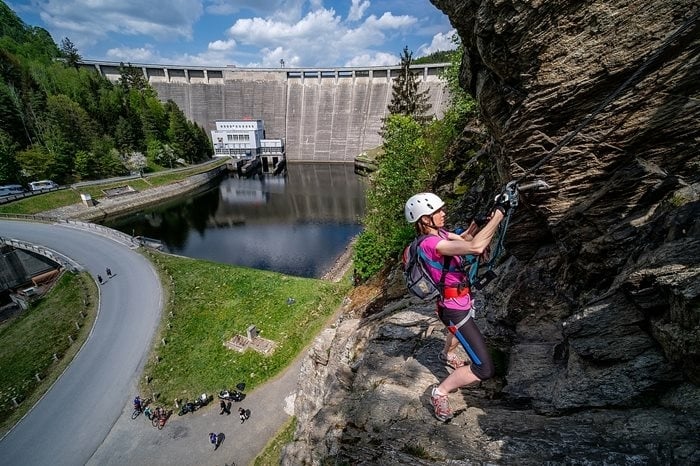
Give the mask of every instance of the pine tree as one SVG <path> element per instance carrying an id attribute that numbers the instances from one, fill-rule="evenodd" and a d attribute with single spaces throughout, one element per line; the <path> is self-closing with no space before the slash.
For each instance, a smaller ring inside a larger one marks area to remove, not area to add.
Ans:
<path id="1" fill-rule="evenodd" d="M 73 68 L 78 69 L 78 63 L 83 59 L 78 52 L 78 50 L 69 38 L 65 37 L 61 42 L 60 51 L 62 56 L 65 60 L 66 65 Z"/>
<path id="2" fill-rule="evenodd" d="M 122 62 L 120 62 L 119 71 L 120 77 L 118 82 L 120 86 L 126 90 L 135 90 L 143 94 L 144 93 L 150 95 L 152 91 L 142 69 L 132 66 L 130 63 L 126 65 Z"/>
<path id="3" fill-rule="evenodd" d="M 408 47 L 404 47 L 401 58 L 401 72 L 394 80 L 392 86 L 392 98 L 387 110 L 392 114 L 400 114 L 410 116 L 415 120 L 422 123 L 427 122 L 432 117 L 426 114 L 431 108 L 429 101 L 428 91 L 426 90 L 419 92 L 418 87 L 419 84 L 416 75 L 410 68 L 412 61 L 412 52 L 408 51 Z"/>

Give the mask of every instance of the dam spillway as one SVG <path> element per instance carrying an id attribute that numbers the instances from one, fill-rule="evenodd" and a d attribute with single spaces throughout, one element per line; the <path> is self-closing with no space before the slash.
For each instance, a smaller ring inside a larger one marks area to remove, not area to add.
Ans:
<path id="1" fill-rule="evenodd" d="M 163 102 L 171 100 L 179 106 L 187 117 L 201 126 L 209 133 L 214 127 L 215 120 L 263 119 L 267 138 L 285 138 L 287 160 L 294 161 L 352 162 L 361 152 L 381 145 L 380 131 L 392 96 L 392 80 L 402 71 L 402 67 L 329 68 L 266 68 L 208 67 L 143 64 L 130 64 L 140 70 Z M 411 70 L 417 77 L 420 92 L 427 90 L 431 107 L 430 112 L 440 119 L 449 103 L 449 96 L 445 82 L 439 76 L 448 64 L 412 65 Z M 118 81 L 120 62 L 83 61 L 80 66 L 95 70 L 112 81 Z"/>

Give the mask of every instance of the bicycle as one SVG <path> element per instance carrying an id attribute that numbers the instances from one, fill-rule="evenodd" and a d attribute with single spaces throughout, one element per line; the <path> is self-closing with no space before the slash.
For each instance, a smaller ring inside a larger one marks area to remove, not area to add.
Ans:
<path id="1" fill-rule="evenodd" d="M 136 419 L 143 411 L 143 409 L 141 408 L 134 408 L 134 409 L 131 415 L 131 419 Z"/>
<path id="2" fill-rule="evenodd" d="M 158 427 L 160 417 L 162 408 L 158 407 L 154 410 L 152 417 L 151 418 L 151 422 L 153 427 Z"/>
<path id="3" fill-rule="evenodd" d="M 158 428 L 158 430 L 162 430 L 168 417 L 168 413 L 166 412 L 164 408 L 158 407 L 154 410 L 151 420 L 152 426 Z"/>
<path id="4" fill-rule="evenodd" d="M 138 407 L 135 406 L 133 410 L 131 415 L 131 419 L 136 419 L 140 414 L 144 412 L 145 407 L 150 403 L 150 397 L 149 399 L 141 400 L 141 401 Z"/>

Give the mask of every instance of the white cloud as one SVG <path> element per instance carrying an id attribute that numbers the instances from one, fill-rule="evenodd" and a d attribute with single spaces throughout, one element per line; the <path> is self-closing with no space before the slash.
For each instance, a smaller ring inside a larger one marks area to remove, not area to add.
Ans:
<path id="1" fill-rule="evenodd" d="M 221 51 L 217 50 L 207 50 L 209 51 L 194 55 L 190 54 L 184 54 L 169 58 L 168 60 L 161 63 L 201 66 L 225 66 L 231 64 L 235 64 L 234 58 L 230 50 Z"/>
<path id="2" fill-rule="evenodd" d="M 274 12 L 273 12 L 268 16 L 276 21 L 285 22 L 289 23 L 301 20 L 304 0 L 282 0 L 277 2 L 279 4 Z M 312 1 L 310 5 L 311 10 L 316 9 L 320 6 L 316 2 Z"/>
<path id="3" fill-rule="evenodd" d="M 227 41 L 218 40 L 208 43 L 208 50 L 213 51 L 224 51 L 233 49 L 236 45 L 236 41 L 232 39 Z"/>
<path id="4" fill-rule="evenodd" d="M 41 18 L 49 28 L 58 30 L 69 36 L 73 34 L 96 36 L 105 36 L 110 34 L 145 35 L 163 40 L 178 37 L 191 38 L 194 24 L 203 12 L 201 0 L 150 0 L 146 2 L 139 0 L 36 0 L 34 6 L 38 11 Z"/>
<path id="5" fill-rule="evenodd" d="M 125 47 L 111 48 L 106 52 L 108 60 L 130 63 L 157 63 L 159 58 L 153 48 L 147 45 L 148 46 L 135 48 Z"/>
<path id="6" fill-rule="evenodd" d="M 352 0 L 352 2 L 349 13 L 347 19 L 350 21 L 358 21 L 363 17 L 365 12 L 370 5 L 370 0 Z"/>
<path id="7" fill-rule="evenodd" d="M 237 20 L 228 31 L 229 35 L 243 43 L 262 45 L 273 45 L 291 40 L 298 41 L 318 40 L 338 30 L 340 26 L 340 19 L 336 17 L 333 10 L 320 10 L 309 13 L 294 25 L 270 19 L 257 18 Z"/>
<path id="8" fill-rule="evenodd" d="M 288 68 L 300 67 L 300 58 L 291 51 L 282 47 L 277 47 L 273 49 L 261 49 L 262 56 L 261 67 L 274 68 L 281 67 L 280 59 L 284 61 L 284 66 Z"/>
<path id="9" fill-rule="evenodd" d="M 374 66 L 391 66 L 398 65 L 400 61 L 399 57 L 389 53 L 381 52 L 377 52 L 372 54 L 367 53 L 356 56 L 345 62 L 344 66 L 351 67 Z"/>
<path id="10" fill-rule="evenodd" d="M 207 66 L 223 66 L 234 63 L 232 53 L 232 49 L 215 49 L 211 48 L 205 52 L 197 54 L 180 54 L 172 56 L 163 56 L 152 45 L 148 44 L 143 47 L 117 47 L 109 49 L 106 53 L 105 59 L 111 61 L 115 61 L 127 63 L 142 63 L 172 65 Z"/>
<path id="11" fill-rule="evenodd" d="M 263 47 L 261 51 L 263 66 L 279 66 L 279 59 L 284 59 L 287 66 L 326 66 L 351 60 L 361 66 L 394 64 L 398 63 L 397 57 L 389 53 L 377 53 L 376 49 L 381 47 L 387 42 L 386 32 L 407 31 L 418 21 L 415 17 L 405 15 L 397 16 L 390 13 L 385 13 L 379 17 L 371 15 L 354 27 L 348 26 L 334 10 L 321 8 L 308 13 L 297 22 L 287 22 L 261 17 L 239 19 L 227 30 L 228 36 L 240 44 L 256 47 Z M 360 64 L 360 59 L 367 59 L 364 63 Z"/>
<path id="12" fill-rule="evenodd" d="M 378 18 L 374 15 L 369 16 L 364 24 L 367 27 L 372 27 L 380 29 L 399 29 L 414 25 L 417 21 L 417 18 L 411 16 L 405 15 L 396 16 L 389 12 L 385 12 L 382 16 Z"/>
<path id="13" fill-rule="evenodd" d="M 433 36 L 432 40 L 430 45 L 423 45 L 419 48 L 417 56 L 421 56 L 428 55 L 435 52 L 439 51 L 443 51 L 454 50 L 456 47 L 452 41 L 452 37 L 457 31 L 453 29 L 445 33 L 438 33 Z"/>

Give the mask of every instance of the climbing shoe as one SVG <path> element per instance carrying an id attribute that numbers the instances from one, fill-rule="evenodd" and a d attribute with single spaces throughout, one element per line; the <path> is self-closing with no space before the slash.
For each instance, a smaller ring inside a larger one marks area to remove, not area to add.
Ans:
<path id="1" fill-rule="evenodd" d="M 437 386 L 433 386 L 431 393 L 431 403 L 434 409 L 434 414 L 437 419 L 443 422 L 447 422 L 453 418 L 453 414 L 451 408 L 450 410 L 448 395 L 442 395 L 437 393 Z"/>
<path id="2" fill-rule="evenodd" d="M 438 358 L 441 362 L 447 366 L 451 367 L 452 369 L 456 369 L 463 366 L 467 363 L 462 360 L 454 354 L 450 354 L 446 355 L 442 352 L 439 352 Z"/>

